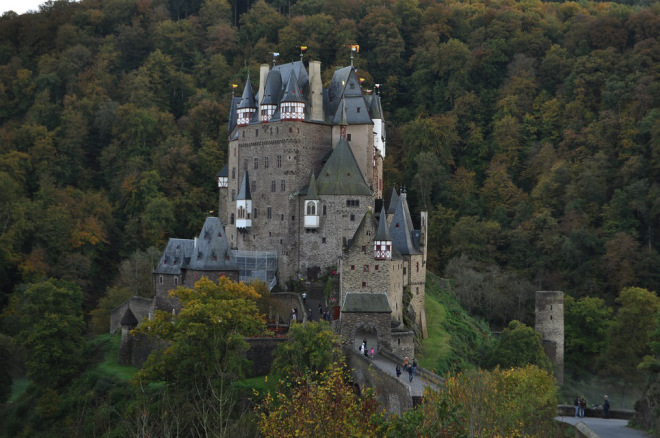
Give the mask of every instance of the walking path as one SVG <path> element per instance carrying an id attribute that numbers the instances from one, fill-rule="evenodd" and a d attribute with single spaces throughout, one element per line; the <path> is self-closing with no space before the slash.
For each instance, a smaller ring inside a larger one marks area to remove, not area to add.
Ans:
<path id="1" fill-rule="evenodd" d="M 411 396 L 416 397 L 422 397 L 424 390 L 427 386 L 431 386 L 432 389 L 438 389 L 436 383 L 431 382 L 421 375 L 418 374 L 414 376 L 412 381 L 409 381 L 409 374 L 402 369 L 402 373 L 399 379 L 403 384 L 409 387 Z M 396 369 L 396 363 L 377 353 L 373 359 L 369 359 L 375 366 L 385 373 L 390 374 L 396 377 L 395 367 Z"/>
<path id="2" fill-rule="evenodd" d="M 593 417 L 577 418 L 569 416 L 568 416 L 554 418 L 559 421 L 574 425 L 581 421 L 584 423 L 601 438 L 649 438 L 652 437 L 644 432 L 627 427 L 628 420 L 608 419 Z"/>

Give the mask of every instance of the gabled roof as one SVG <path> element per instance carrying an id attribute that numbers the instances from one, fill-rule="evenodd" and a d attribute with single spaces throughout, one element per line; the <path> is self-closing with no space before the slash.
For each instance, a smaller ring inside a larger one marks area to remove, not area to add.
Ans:
<path id="1" fill-rule="evenodd" d="M 185 268 L 186 260 L 190 255 L 194 246 L 194 241 L 190 239 L 186 239 L 170 238 L 158 264 L 154 270 L 154 273 L 159 274 L 163 274 L 180 275 L 182 267 Z"/>
<path id="2" fill-rule="evenodd" d="M 334 124 L 339 124 L 342 116 L 341 103 L 343 100 L 346 113 L 346 119 L 349 124 L 362 124 L 373 123 L 369 114 L 369 108 L 363 95 L 359 80 L 357 77 L 353 68 L 351 66 L 336 70 L 331 82 L 325 94 L 326 102 L 326 114 L 330 116 L 330 121 Z"/>
<path id="3" fill-rule="evenodd" d="M 191 251 L 190 258 L 186 268 L 201 271 L 239 271 L 228 243 L 221 220 L 217 217 L 208 217 Z"/>
<path id="4" fill-rule="evenodd" d="M 394 214 L 399 201 L 399 197 L 398 195 L 395 187 L 393 187 L 391 192 L 387 209 L 387 213 L 390 214 Z"/>
<path id="5" fill-rule="evenodd" d="M 343 313 L 392 313 L 386 294 L 382 293 L 354 293 L 349 292 L 346 295 L 341 311 Z"/>
<path id="6" fill-rule="evenodd" d="M 390 227 L 390 232 L 393 239 L 393 244 L 401 254 L 405 255 L 420 254 L 420 251 L 415 247 L 413 239 L 413 233 L 414 231 L 410 215 L 405 193 L 401 193 L 399 197 L 397 206 Z"/>
<path id="7" fill-rule="evenodd" d="M 380 214 L 378 225 L 378 230 L 376 234 L 375 240 L 380 241 L 392 241 L 392 237 L 389 230 L 387 223 L 386 215 L 384 207 L 383 207 Z"/>
<path id="8" fill-rule="evenodd" d="M 247 169 L 244 173 L 243 180 L 242 180 L 238 195 L 236 199 L 239 200 L 251 200 L 251 196 L 249 180 L 248 172 Z"/>
<path id="9" fill-rule="evenodd" d="M 305 101 L 302 95 L 302 90 L 299 85 L 295 72 L 292 71 L 289 76 L 289 79 L 282 98 L 280 102 L 305 102 Z"/>
<path id="10" fill-rule="evenodd" d="M 324 166 L 316 181 L 319 195 L 359 195 L 372 196 L 372 191 L 366 183 L 355 158 L 347 142 L 344 138 L 341 137 Z"/>
<path id="11" fill-rule="evenodd" d="M 257 107 L 249 75 L 248 75 L 242 97 L 239 104 L 237 108 L 241 109 L 242 108 L 255 108 Z"/>
<path id="12" fill-rule="evenodd" d="M 312 173 L 309 186 L 308 185 L 306 196 L 306 200 L 319 200 L 317 187 L 316 183 L 316 179 L 314 173 Z"/>

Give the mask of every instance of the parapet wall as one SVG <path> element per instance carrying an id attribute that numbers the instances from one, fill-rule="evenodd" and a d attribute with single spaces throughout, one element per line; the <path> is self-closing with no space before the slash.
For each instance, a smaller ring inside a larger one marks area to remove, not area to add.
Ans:
<path id="1" fill-rule="evenodd" d="M 352 350 L 345 351 L 348 366 L 353 370 L 352 374 L 354 381 L 363 390 L 366 388 L 373 388 L 376 392 L 376 399 L 385 409 L 390 414 L 400 414 L 413 407 L 413 400 L 408 387 L 399 380 L 393 375 L 389 375 L 374 367 L 372 365 L 370 360 Z"/>
<path id="2" fill-rule="evenodd" d="M 147 298 L 135 296 L 123 302 L 112 310 L 110 318 L 110 333 L 113 334 L 120 328 L 120 323 L 127 308 L 130 308 L 136 318 L 139 322 L 148 317 L 154 310 L 154 300 L 151 298 Z"/>

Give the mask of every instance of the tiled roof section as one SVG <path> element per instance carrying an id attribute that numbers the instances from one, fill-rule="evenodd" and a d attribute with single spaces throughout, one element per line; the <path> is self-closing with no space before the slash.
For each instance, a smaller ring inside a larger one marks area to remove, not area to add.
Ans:
<path id="1" fill-rule="evenodd" d="M 282 80 L 288 82 L 289 77 L 292 72 L 294 73 L 298 83 L 300 89 L 304 90 L 308 88 L 309 78 L 307 71 L 304 66 L 303 62 L 299 61 L 295 61 L 290 63 L 278 65 L 272 68 L 271 72 L 275 71 L 280 73 Z"/>
<path id="2" fill-rule="evenodd" d="M 316 182 L 319 195 L 359 195 L 372 196 L 372 191 L 365 181 L 354 156 L 347 142 L 344 138 L 340 139 L 318 177 Z"/>
<path id="3" fill-rule="evenodd" d="M 380 214 L 378 225 L 378 230 L 376 234 L 375 240 L 382 241 L 392 241 L 392 237 L 388 229 L 386 215 L 384 207 L 383 207 Z"/>
<path id="4" fill-rule="evenodd" d="M 219 177 L 228 177 L 228 165 L 226 164 L 220 171 L 216 176 Z"/>
<path id="5" fill-rule="evenodd" d="M 380 96 L 376 94 L 370 96 L 369 108 L 369 112 L 372 119 L 383 119 L 382 109 L 381 104 Z"/>
<path id="6" fill-rule="evenodd" d="M 312 173 L 309 186 L 308 185 L 306 196 L 306 200 L 319 200 L 318 192 L 316 183 L 316 179 L 314 173 Z"/>
<path id="7" fill-rule="evenodd" d="M 345 300 L 341 309 L 341 313 L 392 313 L 386 294 L 382 293 L 347 293 Z"/>
<path id="8" fill-rule="evenodd" d="M 131 310 L 130 307 L 127 307 L 122 318 L 119 325 L 123 326 L 136 327 L 139 323 L 137 319 Z"/>
<path id="9" fill-rule="evenodd" d="M 361 124 L 372 123 L 367 103 L 363 95 L 359 80 L 356 75 L 352 67 L 346 67 L 337 70 L 325 94 L 326 106 L 326 114 L 330 116 L 330 121 L 334 124 L 340 124 L 342 115 L 341 106 L 342 99 L 344 102 L 347 124 Z"/>
<path id="10" fill-rule="evenodd" d="M 229 113 L 228 128 L 228 132 L 232 132 L 236 126 L 237 124 L 237 113 L 236 108 L 237 110 L 238 105 L 241 101 L 241 98 L 237 97 L 233 96 L 235 97 L 232 97 L 231 105 Z"/>
<path id="11" fill-rule="evenodd" d="M 274 105 L 278 105 L 282 91 L 282 76 L 278 70 L 273 69 L 269 73 L 267 77 L 263 98 L 260 104 Z"/>
<path id="12" fill-rule="evenodd" d="M 295 72 L 292 71 L 289 76 L 289 78 L 281 102 L 306 102 L 302 95 L 302 89 L 299 85 Z"/>
<path id="13" fill-rule="evenodd" d="M 239 104 L 237 108 L 255 108 L 257 107 L 249 75 L 248 75 L 242 97 Z"/>
<path id="14" fill-rule="evenodd" d="M 393 187 L 390 195 L 388 203 L 387 212 L 389 214 L 394 214 L 399 201 L 399 197 L 397 193 L 396 188 Z"/>
<path id="15" fill-rule="evenodd" d="M 194 246 L 194 241 L 190 239 L 184 239 L 170 238 L 158 264 L 154 270 L 154 273 L 159 274 L 163 274 L 180 275 L 182 267 L 184 268 Z"/>
<path id="16" fill-rule="evenodd" d="M 401 193 L 390 227 L 390 232 L 393 239 L 393 244 L 399 251 L 403 255 L 421 254 L 414 244 L 413 233 L 414 231 L 410 215 L 405 193 Z"/>
<path id="17" fill-rule="evenodd" d="M 189 262 L 186 268 L 201 271 L 239 271 L 229 246 L 222 223 L 218 217 L 208 217 L 205 222 L 196 244 L 192 249 Z"/>
<path id="18" fill-rule="evenodd" d="M 353 245 L 356 241 L 356 237 L 364 232 L 365 228 L 369 227 L 370 230 L 375 230 L 377 226 L 374 216 L 371 211 L 367 211 L 363 217 L 361 221 L 352 238 L 348 242 L 347 247 L 348 251 L 352 249 Z"/>
<path id="19" fill-rule="evenodd" d="M 237 198 L 235 199 L 240 200 L 251 200 L 250 184 L 249 181 L 248 171 L 246 170 L 243 177 Z"/>

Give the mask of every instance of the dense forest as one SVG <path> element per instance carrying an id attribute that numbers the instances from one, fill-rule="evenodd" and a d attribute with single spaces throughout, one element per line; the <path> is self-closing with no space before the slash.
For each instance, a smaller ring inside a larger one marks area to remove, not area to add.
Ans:
<path id="1" fill-rule="evenodd" d="M 151 294 L 150 272 L 168 237 L 194 237 L 207 215 L 218 209 L 215 176 L 225 163 L 228 107 L 234 88 L 241 90 L 248 74 L 264 63 L 298 60 L 305 45 L 304 61 L 321 60 L 325 82 L 336 67 L 349 65 L 350 45 L 359 45 L 354 62 L 366 90 L 380 90 L 388 128 L 385 185 L 408 188 L 411 211 L 430 211 L 430 271 L 453 280 L 455 293 L 462 306 L 499 329 L 514 319 L 532 323 L 534 290 L 563 290 L 567 296 L 567 347 L 568 365 L 588 361 L 589 372 L 603 365 L 596 360 L 607 350 L 613 359 L 626 358 L 626 367 L 610 370 L 626 375 L 647 353 L 656 322 L 648 306 L 658 306 L 654 291 L 660 291 L 660 5 L 656 2 L 611 3 L 474 0 L 469 2 L 426 0 L 284 0 L 244 2 L 221 0 L 64 0 L 48 2 L 36 13 L 19 15 L 9 12 L 0 17 L 0 329 L 2 336 L 19 337 L 29 323 L 31 285 L 42 283 L 50 294 L 65 289 L 79 292 L 67 305 L 81 307 L 94 332 L 106 332 L 107 311 L 131 294 Z M 625 332 L 625 316 L 641 325 L 641 319 L 623 312 L 627 304 L 652 315 L 641 329 L 649 332 L 631 357 L 625 341 L 613 347 L 602 340 Z M 584 315 L 598 316 L 583 328 Z"/>

